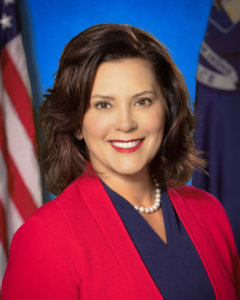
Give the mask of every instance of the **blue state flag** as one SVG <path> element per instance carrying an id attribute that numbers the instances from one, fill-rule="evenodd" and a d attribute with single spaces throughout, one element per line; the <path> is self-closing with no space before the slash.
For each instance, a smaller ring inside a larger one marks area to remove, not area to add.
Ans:
<path id="1" fill-rule="evenodd" d="M 192 184 L 213 194 L 221 201 L 225 208 L 230 219 L 239 253 L 240 253 L 240 146 L 240 36 L 240 0 L 230 0 L 228 1 L 215 1 L 212 7 L 210 14 L 205 37 L 201 45 L 197 75 L 196 98 L 197 126 L 195 140 L 198 149 L 205 152 L 205 157 L 208 162 L 208 168 L 209 176 L 196 171 L 193 176 Z"/>

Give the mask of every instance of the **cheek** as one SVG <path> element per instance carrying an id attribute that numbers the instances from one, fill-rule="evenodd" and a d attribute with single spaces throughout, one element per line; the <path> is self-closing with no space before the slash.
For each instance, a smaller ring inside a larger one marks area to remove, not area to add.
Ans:
<path id="1" fill-rule="evenodd" d="M 108 122 L 105 120 L 107 119 L 100 116 L 96 116 L 95 114 L 86 114 L 84 119 L 83 122 L 83 126 L 82 131 L 84 139 L 87 140 L 91 138 L 103 137 L 106 132 L 108 127 Z"/>
<path id="2" fill-rule="evenodd" d="M 165 113 L 161 110 L 157 111 L 154 111 L 150 114 L 148 118 L 145 119 L 145 127 L 149 132 L 156 133 L 158 134 L 163 132 L 164 131 L 165 121 Z"/>

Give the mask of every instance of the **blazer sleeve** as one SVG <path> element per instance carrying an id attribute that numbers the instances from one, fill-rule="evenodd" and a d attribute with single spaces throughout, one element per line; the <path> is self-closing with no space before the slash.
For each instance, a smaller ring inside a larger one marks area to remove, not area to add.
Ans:
<path id="1" fill-rule="evenodd" d="M 10 255 L 8 264 L 3 281 L 2 288 L 2 300 L 24 299 L 27 300 L 33 299 L 38 300 L 52 300 L 56 299 L 61 300 L 68 300 L 80 299 L 78 287 L 71 271 L 66 261 L 68 258 L 59 242 L 38 216 L 34 216 L 21 227 L 14 236 L 10 250 Z"/>

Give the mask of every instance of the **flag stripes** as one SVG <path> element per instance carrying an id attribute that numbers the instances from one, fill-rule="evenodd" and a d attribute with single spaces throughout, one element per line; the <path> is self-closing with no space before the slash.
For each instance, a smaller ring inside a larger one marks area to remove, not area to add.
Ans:
<path id="1" fill-rule="evenodd" d="M 40 176 L 37 156 L 35 130 L 31 94 L 30 83 L 27 70 L 26 60 L 21 37 L 17 25 L 15 9 L 15 3 L 11 1 L 4 2 L 0 0 L 0 18 L 2 18 L 0 24 L 1 45 L 0 54 L 0 300 L 1 294 L 2 281 L 7 264 L 9 247 L 13 236 L 16 231 L 32 214 L 42 204 L 41 193 Z M 7 17 L 8 19 L 7 24 L 3 19 Z"/>
<path id="2" fill-rule="evenodd" d="M 13 106 L 11 99 L 5 91 L 3 91 L 4 99 L 4 103 L 3 112 L 5 116 L 9 116 L 5 119 L 6 135 L 8 145 L 8 149 L 15 164 L 20 173 L 23 180 L 35 202 L 38 207 L 41 203 L 41 191 L 39 183 L 40 179 L 39 172 L 35 172 L 38 170 L 38 163 L 33 143 L 31 142 L 35 139 L 34 131 L 34 127 L 31 131 L 32 136 L 31 141 L 29 138 L 23 125 L 18 117 L 17 113 Z M 28 100 L 24 103 L 24 98 L 20 98 L 23 106 L 28 104 Z M 18 146 L 21 145 L 21 147 Z"/>
<path id="3" fill-rule="evenodd" d="M 1 53 L 1 68 L 3 85 L 11 101 L 14 106 L 20 120 L 29 136 L 32 141 L 33 145 L 35 141 L 33 140 L 34 136 L 33 134 L 34 130 L 33 123 L 34 125 L 33 117 L 31 101 L 29 97 L 21 79 L 6 49 L 3 49 Z M 21 101 L 18 100 L 21 99 Z"/>
<path id="4" fill-rule="evenodd" d="M 19 55 L 19 53 L 24 53 L 24 52 L 21 35 L 17 34 L 13 39 L 8 42 L 5 48 L 7 49 L 8 54 L 10 57 L 25 87 L 30 98 L 32 97 L 31 92 L 31 87 L 29 78 L 28 73 L 25 55 Z"/>
<path id="5" fill-rule="evenodd" d="M 27 220 L 37 208 L 37 206 L 34 201 L 34 200 L 31 196 L 21 176 L 13 162 L 10 155 L 8 157 L 9 167 L 8 172 L 10 176 L 11 180 L 8 185 L 9 189 L 9 193 L 11 198 L 20 214 L 23 220 Z"/>

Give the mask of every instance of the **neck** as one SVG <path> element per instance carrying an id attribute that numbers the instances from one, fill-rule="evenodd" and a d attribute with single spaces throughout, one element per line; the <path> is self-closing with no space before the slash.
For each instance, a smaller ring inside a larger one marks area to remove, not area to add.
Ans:
<path id="1" fill-rule="evenodd" d="M 112 176 L 112 174 L 99 174 L 100 179 L 106 184 L 113 190 L 119 194 L 127 200 L 133 205 L 142 206 L 149 206 L 153 204 L 154 200 L 154 189 L 152 179 L 147 171 L 143 173 L 125 176 Z"/>

